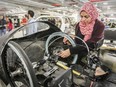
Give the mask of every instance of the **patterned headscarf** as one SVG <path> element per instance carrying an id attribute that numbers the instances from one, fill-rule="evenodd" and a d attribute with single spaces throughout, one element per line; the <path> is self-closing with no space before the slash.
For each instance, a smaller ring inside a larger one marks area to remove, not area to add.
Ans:
<path id="1" fill-rule="evenodd" d="M 90 23 L 86 25 L 84 22 L 80 21 L 79 25 L 81 33 L 84 35 L 85 35 L 84 40 L 85 41 L 89 40 L 91 37 L 93 29 L 95 23 L 95 19 L 96 20 L 98 16 L 98 12 L 96 8 L 91 2 L 86 2 L 88 3 L 85 3 L 83 7 L 81 9 L 80 14 L 83 10 L 84 11 L 88 14 L 89 14 L 89 15 L 91 18 L 91 22 Z"/>

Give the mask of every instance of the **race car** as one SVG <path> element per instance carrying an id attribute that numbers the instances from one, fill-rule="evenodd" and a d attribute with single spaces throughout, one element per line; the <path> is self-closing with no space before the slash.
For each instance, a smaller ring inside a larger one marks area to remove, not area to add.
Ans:
<path id="1" fill-rule="evenodd" d="M 68 82 L 64 81 L 63 85 L 65 82 L 67 83 L 69 82 L 69 86 L 73 85 L 72 84 L 72 70 L 66 66 L 63 66 L 68 69 L 66 70 L 62 69 L 56 64 L 63 65 L 57 62 L 59 58 L 58 57 L 58 52 L 67 48 L 69 47 L 65 45 L 64 45 L 62 41 L 62 40 L 64 36 L 68 38 L 72 45 L 75 46 L 75 44 L 72 39 L 68 35 L 63 33 L 60 29 L 53 25 L 53 24 L 46 21 L 38 21 L 40 22 L 36 22 L 22 26 L 8 33 L 2 37 L 0 39 L 0 50 L 1 55 L 0 60 L 1 60 L 0 65 L 1 69 L 0 70 L 0 77 L 3 82 L 9 87 L 20 87 L 23 85 L 26 87 L 39 87 L 43 86 L 46 87 L 50 85 L 52 85 L 55 87 L 56 84 L 57 86 L 60 80 L 58 79 L 64 76 L 65 79 L 70 78 L 67 80 Z M 29 33 L 30 26 L 34 26 L 32 25 L 36 25 L 37 31 L 32 33 Z M 68 60 L 66 60 L 68 64 L 75 63 L 77 55 L 73 55 L 75 56 L 72 59 L 72 61 L 68 62 Z M 52 36 L 52 33 L 56 33 L 54 34 Z M 56 82 L 53 82 L 53 78 L 54 80 Z M 63 72 L 62 74 L 60 73 Z M 56 76 L 59 76 L 59 78 L 58 77 Z"/>

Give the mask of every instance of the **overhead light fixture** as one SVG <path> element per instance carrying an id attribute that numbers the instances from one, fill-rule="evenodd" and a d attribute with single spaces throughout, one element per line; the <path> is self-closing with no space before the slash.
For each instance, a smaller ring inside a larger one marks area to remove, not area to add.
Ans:
<path id="1" fill-rule="evenodd" d="M 104 5 L 108 5 L 108 3 L 106 2 L 103 3 Z"/>

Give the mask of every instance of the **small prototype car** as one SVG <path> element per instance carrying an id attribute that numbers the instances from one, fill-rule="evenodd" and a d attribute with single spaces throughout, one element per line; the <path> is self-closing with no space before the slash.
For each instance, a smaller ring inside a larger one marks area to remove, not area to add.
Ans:
<path id="1" fill-rule="evenodd" d="M 72 55 L 68 58 L 64 59 L 58 56 L 59 52 L 68 48 L 69 48 L 69 45 L 65 45 L 63 42 L 64 37 L 68 39 L 70 43 L 70 46 L 76 46 L 76 44 L 74 40 L 68 35 L 62 32 L 61 31 L 58 27 L 54 26 L 53 24 L 46 21 L 38 21 L 26 25 L 16 29 L 12 31 L 1 37 L 0 38 L 0 79 L 4 82 L 7 87 L 81 87 L 78 85 L 84 86 L 86 87 L 84 83 L 82 82 L 85 82 L 85 77 L 89 77 L 88 75 L 84 76 L 76 70 L 73 70 L 78 60 L 78 54 L 74 55 Z M 98 64 L 99 61 L 96 62 L 96 59 L 92 58 L 92 56 L 88 55 L 89 59 L 86 59 L 89 61 L 88 65 L 91 66 Z M 89 49 L 87 45 L 83 40 L 78 37 L 75 37 L 78 39 L 82 41 L 87 49 L 89 54 Z M 78 76 L 80 79 L 80 75 L 83 80 L 83 81 L 78 80 Z M 92 61 L 91 65 L 89 60 L 93 60 Z M 33 28 L 32 26 L 34 26 L 34 30 Z M 34 31 L 36 28 L 36 32 Z"/>
<path id="2" fill-rule="evenodd" d="M 64 60 L 61 58 L 59 58 L 58 53 L 60 51 L 68 48 L 68 46 L 63 44 L 63 38 L 66 37 L 70 42 L 72 46 L 76 46 L 76 45 L 72 38 L 68 35 L 62 32 L 61 31 L 61 30 L 52 24 L 46 21 L 40 21 L 32 23 L 31 23 L 16 29 L 15 30 L 8 33 L 0 38 L 0 54 L 1 52 L 0 59 L 0 77 L 3 82 L 9 87 L 23 87 L 21 86 L 28 87 L 59 87 L 61 84 L 61 87 L 71 87 L 73 84 L 72 77 L 73 77 L 71 68 L 66 67 L 69 66 L 73 63 L 74 64 L 75 64 L 77 60 L 77 55 L 74 55 Z M 34 27 L 30 34 L 30 26 L 31 28 L 32 30 L 32 27 L 33 25 Z M 35 32 L 32 31 L 36 28 L 37 31 Z M 59 62 L 58 61 L 61 59 L 61 61 L 62 62 Z M 62 61 L 66 61 L 64 62 L 63 63 Z"/>

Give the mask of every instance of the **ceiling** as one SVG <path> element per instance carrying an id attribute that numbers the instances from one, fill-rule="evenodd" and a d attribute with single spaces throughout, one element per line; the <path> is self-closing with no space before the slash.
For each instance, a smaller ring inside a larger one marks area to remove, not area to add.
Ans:
<path id="1" fill-rule="evenodd" d="M 26 13 L 28 9 L 33 9 L 37 11 L 51 11 L 62 13 L 67 13 L 65 14 L 71 13 L 72 15 L 72 12 L 77 11 L 80 9 L 84 2 L 86 2 L 89 0 L 0 0 L 0 14 L 15 14 Z M 105 16 L 110 17 L 116 17 L 116 0 L 90 0 L 88 1 L 92 1 L 98 9 L 99 12 Z"/>

